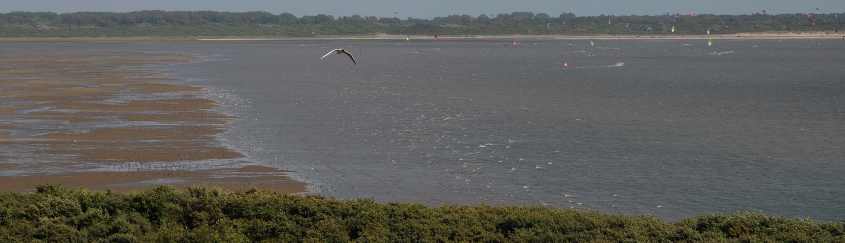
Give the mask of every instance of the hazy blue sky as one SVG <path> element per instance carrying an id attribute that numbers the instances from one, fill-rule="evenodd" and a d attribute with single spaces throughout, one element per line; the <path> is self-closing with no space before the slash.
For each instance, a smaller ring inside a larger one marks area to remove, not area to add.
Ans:
<path id="1" fill-rule="evenodd" d="M 383 16 L 394 16 L 395 11 L 399 17 L 427 17 L 466 13 L 472 15 L 522 11 L 544 12 L 554 16 L 562 12 L 573 12 L 580 15 L 619 14 L 660 14 L 668 12 L 687 13 L 693 11 L 699 13 L 751 13 L 765 9 L 771 13 L 792 12 L 811 12 L 818 8 L 823 12 L 845 12 L 845 0 L 309 0 L 299 1 L 277 0 L 0 0 L 0 12 L 19 11 L 51 11 L 62 12 L 85 11 L 124 11 L 158 9 L 163 10 L 200 10 L 245 11 L 261 10 L 274 13 L 289 12 L 298 16 L 322 13 L 339 16 L 357 14 Z"/>

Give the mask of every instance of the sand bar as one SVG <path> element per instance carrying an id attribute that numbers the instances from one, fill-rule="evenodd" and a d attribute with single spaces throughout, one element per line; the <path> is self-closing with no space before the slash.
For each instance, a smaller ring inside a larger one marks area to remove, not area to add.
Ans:
<path id="1" fill-rule="evenodd" d="M 252 165 L 237 169 L 220 169 L 200 171 L 148 171 L 126 172 L 77 172 L 52 175 L 38 175 L 7 177 L 0 177 L 0 187 L 4 191 L 14 191 L 19 192 L 32 191 L 37 185 L 52 184 L 59 184 L 70 187 L 76 187 L 94 190 L 110 190 L 118 192 L 126 192 L 139 190 L 159 185 L 168 185 L 181 188 L 193 186 L 203 186 L 218 187 L 233 190 L 247 190 L 255 188 L 264 190 L 287 193 L 297 193 L 305 190 L 305 184 L 287 179 L 285 172 L 268 167 Z M 0 168 L 5 168 L 1 164 Z"/>
<path id="2" fill-rule="evenodd" d="M 0 143 L 12 145 L 0 151 L 15 157 L 0 157 L 1 168 L 17 170 L 14 174 L 0 177 L 0 191 L 27 191 L 37 185 L 47 183 L 89 188 L 122 191 L 146 188 L 162 184 L 184 187 L 195 185 L 207 185 L 232 189 L 248 189 L 254 187 L 266 190 L 292 193 L 305 191 L 304 185 L 286 178 L 285 171 L 238 162 L 244 156 L 234 149 L 221 144 L 216 138 L 235 117 L 215 111 L 218 103 L 206 97 L 206 89 L 200 86 L 166 82 L 169 78 L 167 73 L 149 66 L 155 64 L 174 64 L 191 62 L 191 56 L 181 53 L 149 53 L 102 51 L 84 51 L 47 52 L 33 51 L 0 54 L 0 90 L 0 94 L 8 103 L 0 108 Z M 108 170 L 127 163 L 193 163 L 197 166 L 167 170 L 141 169 L 130 171 Z M 208 161 L 229 161 L 225 170 L 217 168 Z"/>

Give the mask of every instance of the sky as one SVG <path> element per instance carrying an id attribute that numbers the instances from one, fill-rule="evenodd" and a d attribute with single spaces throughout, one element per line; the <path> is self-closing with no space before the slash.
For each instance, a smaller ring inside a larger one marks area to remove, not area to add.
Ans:
<path id="1" fill-rule="evenodd" d="M 366 16 L 428 18 L 453 14 L 468 14 L 472 15 L 506 13 L 517 11 L 545 12 L 555 17 L 563 12 L 572 12 L 580 16 L 608 14 L 619 15 L 658 15 L 666 13 L 689 13 L 742 14 L 758 12 L 765 9 L 768 13 L 799 13 L 816 12 L 820 13 L 845 12 L 845 0 L 304 0 L 293 1 L 287 0 L 0 0 L 0 12 L 23 11 L 42 11 L 65 12 L 88 11 L 115 11 L 119 12 L 141 10 L 205 10 L 228 11 L 265 11 L 273 13 L 289 12 L 299 16 L 305 15 L 326 14 L 337 16 L 347 16 L 355 14 Z"/>

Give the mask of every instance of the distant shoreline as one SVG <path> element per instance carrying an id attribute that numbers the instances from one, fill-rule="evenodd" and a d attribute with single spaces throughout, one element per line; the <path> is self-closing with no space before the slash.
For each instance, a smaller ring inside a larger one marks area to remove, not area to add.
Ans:
<path id="1" fill-rule="evenodd" d="M 154 36 L 134 37 L 0 37 L 0 42 L 150 42 L 173 41 L 276 41 L 299 40 L 421 40 L 433 40 L 437 39 L 444 40 L 701 40 L 711 38 L 717 40 L 778 40 L 801 39 L 826 39 L 830 40 L 839 39 L 845 40 L 845 32 L 761 32 L 759 33 L 746 33 L 707 35 L 442 35 L 436 38 L 432 35 L 397 35 L 383 34 L 361 35 L 331 35 L 307 37 L 259 36 L 231 36 L 227 37 L 219 36 L 207 36 L 158 37 Z"/>
<path id="2" fill-rule="evenodd" d="M 306 37 L 237 37 L 215 38 L 198 38 L 195 40 L 204 41 L 270 41 L 293 40 L 406 40 L 433 40 L 437 39 L 446 40 L 703 40 L 708 38 L 726 40 L 765 40 L 769 39 L 773 40 L 796 39 L 845 39 L 845 32 L 836 33 L 816 32 L 809 33 L 747 33 L 708 35 L 467 35 L 463 36 L 447 35 L 437 37 L 426 35 L 385 35 L 347 36 L 328 36 Z"/>

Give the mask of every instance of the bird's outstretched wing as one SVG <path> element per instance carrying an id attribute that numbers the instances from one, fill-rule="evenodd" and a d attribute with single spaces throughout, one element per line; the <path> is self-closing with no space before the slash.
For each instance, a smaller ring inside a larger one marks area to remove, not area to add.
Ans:
<path id="1" fill-rule="evenodd" d="M 338 51 L 340 49 L 335 49 L 333 50 L 332 50 L 323 55 L 320 59 L 322 60 Z"/>
<path id="2" fill-rule="evenodd" d="M 357 61 L 356 60 L 352 54 L 344 50 L 341 50 L 341 54 L 342 53 L 349 57 L 353 63 L 353 64 L 357 65 Z"/>

